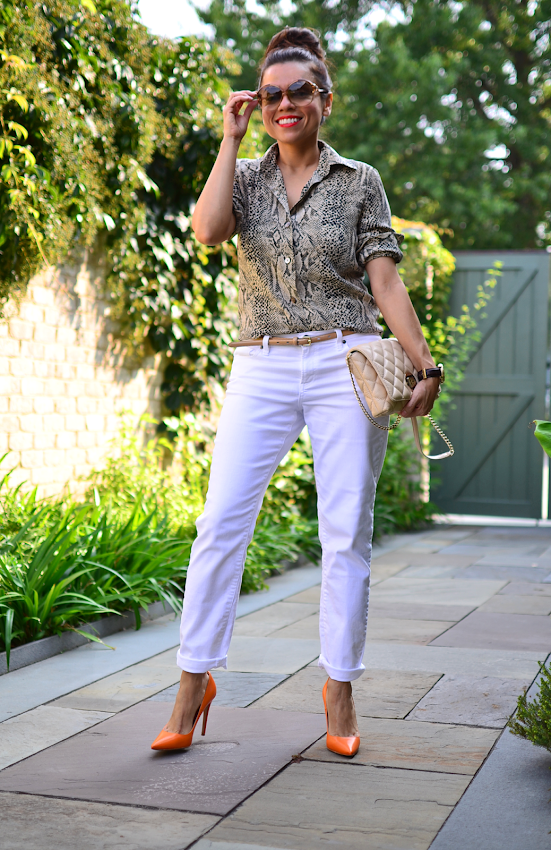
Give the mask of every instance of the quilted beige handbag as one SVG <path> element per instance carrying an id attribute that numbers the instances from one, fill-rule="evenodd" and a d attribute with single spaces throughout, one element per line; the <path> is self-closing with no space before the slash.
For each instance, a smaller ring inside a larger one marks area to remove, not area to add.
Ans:
<path id="1" fill-rule="evenodd" d="M 417 383 L 413 364 L 397 339 L 388 338 L 352 347 L 347 356 L 347 361 L 355 394 L 364 413 L 374 426 L 382 430 L 394 430 L 402 419 L 400 412 L 409 400 Z M 431 460 L 443 459 L 454 455 L 454 448 L 448 438 L 429 414 L 428 419 L 448 447 L 449 451 L 435 456 L 425 455 L 421 446 L 416 417 L 410 417 L 417 448 L 421 454 Z M 375 421 L 376 418 L 397 413 L 397 420 L 391 425 L 385 426 Z M 356 381 L 365 398 L 370 410 L 366 409 L 358 392 Z"/>

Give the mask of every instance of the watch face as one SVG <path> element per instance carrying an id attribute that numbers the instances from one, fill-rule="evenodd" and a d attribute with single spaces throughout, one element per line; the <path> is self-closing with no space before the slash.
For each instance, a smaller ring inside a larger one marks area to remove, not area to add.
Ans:
<path id="1" fill-rule="evenodd" d="M 438 367 L 441 371 L 440 379 L 440 383 L 444 383 L 445 379 L 445 372 L 443 364 L 438 364 Z"/>

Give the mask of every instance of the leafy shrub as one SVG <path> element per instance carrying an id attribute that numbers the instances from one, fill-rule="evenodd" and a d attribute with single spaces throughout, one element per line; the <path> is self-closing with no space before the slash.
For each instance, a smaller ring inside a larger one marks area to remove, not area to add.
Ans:
<path id="1" fill-rule="evenodd" d="M 539 683 L 539 692 L 536 698 L 528 700 L 526 689 L 518 698 L 517 713 L 507 724 L 514 734 L 551 751 L 551 668 L 540 662 L 540 669 L 541 677 Z"/>
<path id="2" fill-rule="evenodd" d="M 9 652 L 11 647 L 77 626 L 90 617 L 134 609 L 138 628 L 140 624 L 140 609 L 161 598 L 177 612 L 180 607 L 192 538 L 191 534 L 171 529 L 166 517 L 159 516 L 157 510 L 145 511 L 139 499 L 126 519 L 118 518 L 109 510 L 99 505 L 80 505 L 53 499 L 40 504 L 33 499 L 23 497 L 18 518 L 20 528 L 14 532 L 12 519 L 2 523 L 0 538 L 0 618 L 4 627 L 0 637 L 0 647 Z M 24 523 L 19 522 L 25 508 L 28 512 Z M 13 502 L 12 495 L 8 493 L 4 502 Z"/>

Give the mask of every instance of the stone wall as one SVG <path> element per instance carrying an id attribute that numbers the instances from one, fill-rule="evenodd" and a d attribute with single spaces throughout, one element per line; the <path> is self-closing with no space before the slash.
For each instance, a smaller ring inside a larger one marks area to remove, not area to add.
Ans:
<path id="1" fill-rule="evenodd" d="M 60 492 L 67 483 L 73 491 L 83 490 L 80 479 L 100 464 L 120 425 L 118 413 L 125 410 L 159 416 L 161 411 L 160 384 L 162 379 L 160 357 L 149 357 L 138 363 L 127 355 L 108 316 L 109 309 L 101 293 L 101 266 L 85 256 L 82 262 L 46 270 L 31 281 L 26 296 L 19 306 L 8 308 L 8 318 L 0 324 L 0 454 L 10 451 L 0 466 L 4 469 L 18 466 L 11 478 L 13 485 L 23 481 L 37 488 L 40 497 Z"/>

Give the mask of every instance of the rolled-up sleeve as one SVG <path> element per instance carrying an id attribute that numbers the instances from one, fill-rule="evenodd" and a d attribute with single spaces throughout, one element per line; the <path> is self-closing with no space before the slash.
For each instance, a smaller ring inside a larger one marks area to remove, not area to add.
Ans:
<path id="1" fill-rule="evenodd" d="M 390 208 L 379 173 L 376 169 L 370 167 L 366 176 L 366 185 L 362 209 L 358 224 L 357 243 L 357 259 L 360 266 L 365 267 L 366 263 L 377 257 L 388 256 L 394 259 L 397 264 L 403 257 L 400 246 L 404 238 L 402 234 L 395 233 L 391 225 L 391 213 Z"/>

